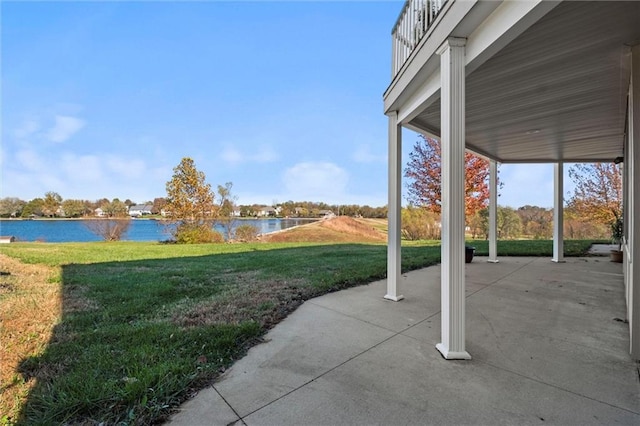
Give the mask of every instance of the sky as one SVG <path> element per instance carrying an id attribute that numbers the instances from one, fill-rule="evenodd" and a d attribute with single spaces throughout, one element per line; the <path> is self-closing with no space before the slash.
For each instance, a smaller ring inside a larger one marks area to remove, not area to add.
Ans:
<path id="1" fill-rule="evenodd" d="M 0 83 L 1 95 L 0 197 L 15 196 L 27 201 L 53 190 L 66 199 L 129 199 L 139 203 L 166 196 L 165 184 L 183 157 L 191 157 L 213 187 L 231 182 L 238 204 L 271 204 L 290 200 L 377 206 L 387 205 L 387 119 L 383 113 L 382 95 L 390 82 L 391 30 L 403 3 L 398 1 L 169 2 L 52 2 L 0 2 L 1 41 Z M 553 165 L 500 165 L 500 205 L 515 207 L 527 205 L 553 206 Z M 418 136 L 407 129 L 403 134 L 403 164 Z"/>

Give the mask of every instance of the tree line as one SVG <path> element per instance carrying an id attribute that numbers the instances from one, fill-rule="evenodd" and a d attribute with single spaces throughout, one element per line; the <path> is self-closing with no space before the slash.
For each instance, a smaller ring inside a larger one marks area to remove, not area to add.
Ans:
<path id="1" fill-rule="evenodd" d="M 129 199 L 122 201 L 118 198 L 110 200 L 106 198 L 96 200 L 66 199 L 56 192 L 51 191 L 44 194 L 44 197 L 37 197 L 28 201 L 15 197 L 0 198 L 0 217 L 7 218 L 22 218 L 39 217 L 52 218 L 56 217 L 65 218 L 75 218 L 95 216 L 97 208 L 101 209 L 106 217 L 116 217 L 126 215 L 130 207 L 139 204 Z M 157 198 L 152 201 L 148 201 L 140 204 L 153 205 L 152 213 L 159 214 L 165 202 L 163 198 Z"/>
<path id="2" fill-rule="evenodd" d="M 569 175 L 575 185 L 573 192 L 568 194 L 564 215 L 564 237 L 570 239 L 608 239 L 619 240 L 623 228 L 622 205 L 622 182 L 620 165 L 612 163 L 587 163 L 571 165 Z M 405 239 L 440 238 L 441 188 L 441 153 L 439 140 L 420 136 L 410 154 L 410 159 L 405 170 L 409 207 L 403 210 L 402 225 Z M 465 155 L 465 212 L 467 231 L 474 238 L 488 238 L 489 220 L 488 204 L 489 200 L 489 161 L 468 152 Z M 499 206 L 497 210 L 497 231 L 499 239 L 531 238 L 536 239 L 551 239 L 553 234 L 553 209 L 527 205 L 516 209 Z M 498 179 L 498 189 L 503 186 Z"/>
<path id="3" fill-rule="evenodd" d="M 100 208 L 106 217 L 117 217 L 126 215 L 130 207 L 138 204 L 151 206 L 151 214 L 161 216 L 167 202 L 167 197 L 158 197 L 150 201 L 138 203 L 129 199 L 122 201 L 118 198 L 111 199 L 103 198 L 98 200 L 64 199 L 56 192 L 48 192 L 42 197 L 38 197 L 28 201 L 15 197 L 8 197 L 0 198 L 0 218 L 28 218 L 32 217 L 59 218 L 75 218 L 92 217 L 96 215 L 96 209 Z M 233 206 L 235 216 L 250 218 L 267 216 L 278 217 L 305 218 L 318 218 L 324 216 L 325 211 L 330 211 L 337 215 L 344 215 L 353 217 L 376 218 L 386 218 L 388 210 L 386 206 L 373 207 L 368 205 L 346 204 L 329 204 L 324 202 L 302 201 L 289 200 L 281 203 L 275 202 L 268 206 L 263 204 L 238 204 Z M 273 210 L 265 211 L 270 206 Z"/>

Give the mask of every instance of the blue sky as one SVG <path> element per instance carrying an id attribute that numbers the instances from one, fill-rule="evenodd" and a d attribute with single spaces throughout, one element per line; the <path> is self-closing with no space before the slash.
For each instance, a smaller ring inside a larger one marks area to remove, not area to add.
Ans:
<path id="1" fill-rule="evenodd" d="M 66 199 L 128 198 L 138 203 L 165 195 L 165 184 L 182 157 L 191 156 L 213 186 L 230 181 L 240 204 L 284 202 L 288 200 L 381 206 L 387 204 L 387 120 L 382 111 L 382 94 L 390 82 L 391 30 L 403 2 L 204 2 L 1 2 L 1 24 L 2 144 L 0 154 L 2 172 L 1 197 L 15 196 L 28 200 L 53 190 Z M 551 207 L 553 194 L 553 167 L 549 165 L 518 166 L 502 165 L 500 175 L 504 185 L 498 203 L 515 207 L 527 204 Z M 404 134 L 404 164 L 417 136 L 408 130 Z"/>

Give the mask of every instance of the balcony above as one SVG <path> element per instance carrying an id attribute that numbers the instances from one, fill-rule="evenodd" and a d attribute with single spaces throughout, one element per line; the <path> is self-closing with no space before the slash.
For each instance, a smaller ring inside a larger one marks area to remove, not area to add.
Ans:
<path id="1" fill-rule="evenodd" d="M 392 75 L 395 76 L 416 48 L 418 44 L 426 34 L 438 15 L 444 4 L 448 0 L 407 0 L 404 5 L 400 14 L 392 31 Z"/>

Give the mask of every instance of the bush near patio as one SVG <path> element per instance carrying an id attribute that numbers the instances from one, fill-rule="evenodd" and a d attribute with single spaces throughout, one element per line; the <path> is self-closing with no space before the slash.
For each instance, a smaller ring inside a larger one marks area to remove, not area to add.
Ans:
<path id="1" fill-rule="evenodd" d="M 242 242 L 251 242 L 256 240 L 258 236 L 258 229 L 254 226 L 245 224 L 238 226 L 235 230 L 235 240 Z"/>

